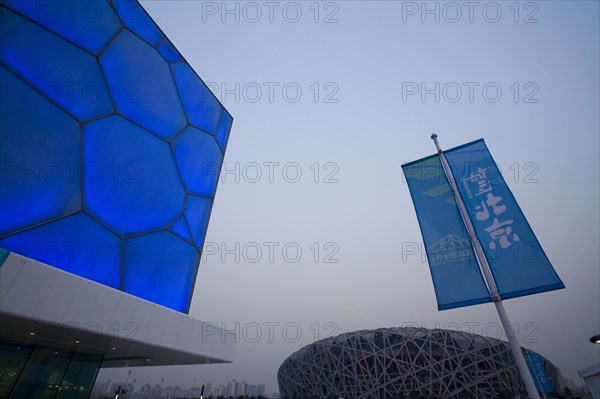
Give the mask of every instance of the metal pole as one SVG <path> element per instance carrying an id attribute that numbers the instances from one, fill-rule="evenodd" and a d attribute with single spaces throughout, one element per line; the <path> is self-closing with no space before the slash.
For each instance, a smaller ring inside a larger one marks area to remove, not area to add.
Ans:
<path id="1" fill-rule="evenodd" d="M 451 187 L 459 209 L 465 224 L 477 258 L 481 267 L 483 274 L 502 324 L 514 358 L 530 399 L 541 399 L 535 385 L 513 331 L 507 314 L 504 307 L 488 263 L 482 249 L 467 211 L 448 163 L 438 142 L 436 134 L 432 134 L 431 137 L 435 144 L 440 157 L 441 162 Z"/>

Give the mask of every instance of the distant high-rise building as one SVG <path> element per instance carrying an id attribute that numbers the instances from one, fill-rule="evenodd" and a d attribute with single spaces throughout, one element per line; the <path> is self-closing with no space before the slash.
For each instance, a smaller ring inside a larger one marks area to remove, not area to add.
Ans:
<path id="1" fill-rule="evenodd" d="M 259 396 L 266 396 L 266 388 L 264 384 L 259 384 L 261 385 L 257 385 L 256 395 Z"/>
<path id="2" fill-rule="evenodd" d="M 227 389 L 223 384 L 219 384 L 214 388 L 213 397 L 223 396 L 227 396 L 226 393 L 226 389 Z"/>
<path id="3" fill-rule="evenodd" d="M 238 383 L 235 379 L 228 382 L 226 393 L 226 396 L 231 396 L 235 398 L 237 397 L 237 389 Z"/>
<path id="4" fill-rule="evenodd" d="M 158 384 L 153 387 L 152 388 L 151 392 L 150 397 L 149 399 L 160 399 L 162 396 L 162 387 Z"/>
<path id="5" fill-rule="evenodd" d="M 256 396 L 257 394 L 257 386 L 252 384 L 248 384 L 247 386 L 246 395 L 251 396 Z"/>
<path id="6" fill-rule="evenodd" d="M 137 396 L 144 399 L 152 397 L 151 396 L 152 386 L 149 384 L 144 384 L 137 393 Z"/>
<path id="7" fill-rule="evenodd" d="M 266 388 L 264 384 L 257 385 L 248 383 L 244 380 L 239 380 L 233 379 L 226 384 L 228 385 L 218 384 L 213 389 L 210 383 L 205 383 L 205 397 L 210 396 L 214 398 L 220 396 L 236 398 L 240 396 L 256 396 L 260 395 L 266 397 Z"/>
<path id="8" fill-rule="evenodd" d="M 108 394 L 108 393 L 110 386 L 110 380 L 96 384 L 94 387 L 92 394 L 94 396 L 99 396 Z"/>

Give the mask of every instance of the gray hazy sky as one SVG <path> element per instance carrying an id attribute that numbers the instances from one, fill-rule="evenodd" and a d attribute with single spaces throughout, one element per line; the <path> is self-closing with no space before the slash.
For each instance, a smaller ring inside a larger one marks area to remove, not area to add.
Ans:
<path id="1" fill-rule="evenodd" d="M 194 380 L 216 384 L 235 379 L 267 384 L 267 393 L 277 391 L 276 371 L 283 360 L 301 347 L 333 333 L 405 325 L 450 328 L 504 338 L 494 306 L 489 304 L 438 312 L 425 254 L 415 251 L 422 239 L 400 164 L 435 153 L 429 135 L 435 131 L 445 149 L 483 137 L 546 252 L 567 289 L 505 301 L 521 345 L 539 352 L 557 365 L 568 379 L 577 376 L 577 370 L 600 361 L 600 346 L 592 346 L 587 338 L 600 332 L 599 111 L 599 3 L 595 1 L 508 2 L 426 3 L 429 10 L 439 9 L 439 15 L 425 13 L 421 2 L 367 1 L 313 2 L 260 2 L 144 1 L 144 7 L 201 77 L 214 88 L 218 97 L 235 118 L 220 182 L 206 240 L 211 249 L 201 264 L 190 313 L 193 317 L 239 331 L 234 364 L 206 366 L 133 369 L 138 386 L 145 382 L 192 386 Z M 99 381 L 126 377 L 126 369 L 100 372 Z M 422 87 L 431 91 L 422 98 Z M 232 251 L 222 257 L 224 247 Z"/>

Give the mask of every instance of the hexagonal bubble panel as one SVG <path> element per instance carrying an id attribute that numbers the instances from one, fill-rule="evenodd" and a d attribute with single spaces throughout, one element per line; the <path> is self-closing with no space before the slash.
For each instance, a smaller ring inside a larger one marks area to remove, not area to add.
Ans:
<path id="1" fill-rule="evenodd" d="M 33 89 L 4 68 L 0 67 L 0 80 L 2 84 L 3 99 L 0 105 L 0 132 L 0 182 L 0 236 L 58 217 L 81 210 L 80 148 L 80 126 L 77 122 Z"/>
<path id="2" fill-rule="evenodd" d="M 117 108 L 121 113 L 150 131 L 167 140 L 175 136 L 187 123 L 175 85 L 170 72 L 169 65 L 162 57 L 158 51 L 127 30 L 123 30 L 101 55 L 100 60 Z M 124 96 L 122 91 L 133 88 L 133 93 Z"/>
<path id="3" fill-rule="evenodd" d="M 91 52 L 97 54 L 122 27 L 116 14 L 106 0 L 55 0 L 51 1 L 43 0 L 4 0 L 5 3 L 22 14 L 26 15 L 34 21 Z"/>
<path id="4" fill-rule="evenodd" d="M 179 90 L 185 111 L 189 119 L 190 123 L 210 134 L 214 134 L 223 107 L 218 101 L 214 95 L 195 73 L 188 64 L 171 64 L 176 84 Z"/>
<path id="5" fill-rule="evenodd" d="M 191 242 L 192 240 L 187 224 L 187 223 L 184 216 L 183 215 L 180 217 L 171 225 L 170 230 L 181 237 Z"/>
<path id="6" fill-rule="evenodd" d="M 198 252 L 192 246 L 168 231 L 162 231 L 155 233 L 140 236 L 126 240 L 124 250 L 124 290 L 131 294 L 181 312 L 187 312 L 190 302 L 199 261 Z"/>
<path id="7" fill-rule="evenodd" d="M 214 197 L 221 167 L 223 156 L 219 147 L 214 137 L 192 127 L 188 127 L 176 138 L 172 144 L 176 161 L 186 187 L 187 191 L 199 195 Z"/>
<path id="8" fill-rule="evenodd" d="M 177 169 L 168 144 L 144 130 L 119 116 L 112 116 L 84 125 L 83 150 L 85 171 L 84 186 L 84 208 L 123 236 L 164 228 L 174 220 L 183 208 L 184 192 Z"/>
<path id="9" fill-rule="evenodd" d="M 207 198 L 188 195 L 186 199 L 185 214 L 196 247 L 200 249 L 203 245 L 206 233 L 213 201 Z"/>
<path id="10" fill-rule="evenodd" d="M 129 29 L 154 46 L 156 46 L 162 37 L 162 34 L 160 30 L 137 1 L 135 0 L 113 0 L 113 3 L 118 14 L 122 21 Z"/>
<path id="11" fill-rule="evenodd" d="M 162 54 L 166 61 L 170 63 L 179 62 L 183 61 L 182 57 L 169 40 L 164 36 L 158 47 L 159 52 Z"/>
<path id="12" fill-rule="evenodd" d="M 41 92 L 82 121 L 113 113 L 113 107 L 96 58 L 90 54 L 45 29 L 5 8 L 0 8 L 0 16 L 2 23 L 0 27 L 0 60 L 7 66 L 18 73 Z"/>
<path id="13" fill-rule="evenodd" d="M 22 255 L 80 276 L 114 288 L 119 288 L 121 279 L 120 256 L 121 247 L 120 240 L 112 233 L 85 214 L 81 212 L 74 215 L 60 219 L 0 240 L 0 246 Z"/>
<path id="14" fill-rule="evenodd" d="M 224 109 L 223 110 L 216 130 L 215 137 L 219 145 L 223 152 L 225 152 L 229 136 L 233 121 L 233 119 L 229 113 Z"/>

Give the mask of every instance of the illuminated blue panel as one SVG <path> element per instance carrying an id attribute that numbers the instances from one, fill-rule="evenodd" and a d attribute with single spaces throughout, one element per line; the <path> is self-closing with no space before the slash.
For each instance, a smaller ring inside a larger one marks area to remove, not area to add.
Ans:
<path id="1" fill-rule="evenodd" d="M 2 98 L 0 102 L 0 239 L 35 259 L 124 291 L 123 273 L 127 266 L 127 291 L 182 312 L 188 309 L 202 245 L 206 232 L 223 156 L 232 122 L 231 117 L 142 8 L 135 0 L 22 0 L 5 0 L 0 7 L 0 70 Z M 122 244 L 124 239 L 128 244 L 127 254 Z"/>
<path id="2" fill-rule="evenodd" d="M 92 53 L 97 54 L 122 27 L 112 7 L 104 0 L 55 0 L 51 1 L 43 0 L 3 0 L 9 5 L 20 13 L 25 15 L 54 32 L 79 45 Z"/>
<path id="3" fill-rule="evenodd" d="M 158 47 L 158 49 L 165 59 L 169 62 L 181 62 L 182 60 L 181 56 L 168 39 L 165 36 Z"/>
<path id="4" fill-rule="evenodd" d="M 221 112 L 222 106 L 207 87 L 196 75 L 189 65 L 185 64 L 172 64 L 173 75 L 178 88 L 180 92 L 184 108 L 191 124 L 201 129 L 210 134 L 214 134 L 218 121 Z"/>
<path id="5" fill-rule="evenodd" d="M 169 70 L 169 65 L 162 57 L 158 51 L 125 29 L 109 46 L 100 57 L 101 63 L 109 85 L 112 91 L 117 108 L 121 113 L 150 131 L 166 139 L 170 139 L 185 126 L 187 122 L 181 107 L 179 97 Z M 135 90 L 131 95 L 120 95 L 119 91 L 123 91 L 127 84 Z"/>
<path id="6" fill-rule="evenodd" d="M 120 286 L 120 240 L 105 228 L 83 213 L 79 213 L 0 240 L 0 246 L 11 251 L 72 273 L 115 288 Z"/>
<path id="7" fill-rule="evenodd" d="M 182 216 L 179 218 L 172 224 L 171 229 L 173 232 L 177 234 L 183 238 L 187 240 L 192 241 L 184 216 Z"/>
<path id="8" fill-rule="evenodd" d="M 214 197 L 215 193 L 223 157 L 214 137 L 192 127 L 188 127 L 181 133 L 173 143 L 173 148 L 177 164 L 182 174 L 183 180 L 187 191 L 199 195 Z"/>
<path id="9" fill-rule="evenodd" d="M 81 187 L 79 174 L 80 154 L 80 133 L 79 124 L 42 96 L 5 69 L 0 66 L 0 78 L 3 94 L 0 122 L 0 198 L 1 210 L 0 236 L 47 220 L 78 211 L 81 207 L 80 195 Z"/>
<path id="10" fill-rule="evenodd" d="M 85 125 L 83 135 L 84 164 L 86 168 L 86 176 L 84 184 L 84 193 L 85 209 L 89 211 L 124 236 L 167 227 L 183 209 L 184 191 L 168 144 L 135 125 L 118 116 L 111 116 Z"/>
<path id="11" fill-rule="evenodd" d="M 230 114 L 224 109 L 223 109 L 215 135 L 217 141 L 223 152 L 225 152 L 233 120 Z"/>
<path id="12" fill-rule="evenodd" d="M 199 259 L 198 253 L 193 247 L 171 233 L 166 231 L 154 233 L 125 240 L 124 290 L 131 294 L 182 312 L 187 312 L 190 302 Z"/>
<path id="13" fill-rule="evenodd" d="M 108 92 L 95 57 L 31 22 L 2 7 L 0 14 L 2 21 L 0 25 L 0 58 L 3 63 L 22 76 L 30 83 L 80 120 L 86 120 L 108 114 L 113 112 Z"/>
<path id="14" fill-rule="evenodd" d="M 163 35 L 158 28 L 140 5 L 134 0 L 113 0 L 116 9 L 122 21 L 127 27 L 154 46 L 156 46 Z"/>
<path id="15" fill-rule="evenodd" d="M 212 200 L 207 198 L 202 197 L 190 196 L 188 194 L 186 201 L 185 214 L 189 224 L 196 246 L 200 249 L 203 244 L 209 220 L 212 204 Z"/>

